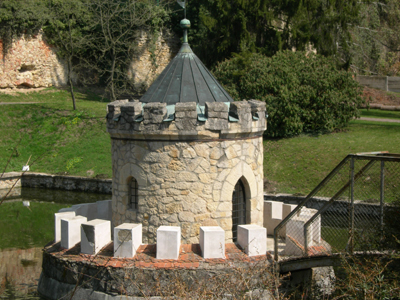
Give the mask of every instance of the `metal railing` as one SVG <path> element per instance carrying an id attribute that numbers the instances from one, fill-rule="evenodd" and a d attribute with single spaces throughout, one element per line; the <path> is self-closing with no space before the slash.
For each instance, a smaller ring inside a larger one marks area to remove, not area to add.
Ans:
<path id="1" fill-rule="evenodd" d="M 356 251 L 370 251 L 387 250 L 397 246 L 391 229 L 386 225 L 386 221 L 393 217 L 393 203 L 400 202 L 400 154 L 391 154 L 387 152 L 372 152 L 368 153 L 351 154 L 342 160 L 322 181 L 274 230 L 274 255 L 276 261 L 280 256 L 292 256 L 299 257 L 331 254 L 336 253 L 347 253 L 352 254 Z"/>

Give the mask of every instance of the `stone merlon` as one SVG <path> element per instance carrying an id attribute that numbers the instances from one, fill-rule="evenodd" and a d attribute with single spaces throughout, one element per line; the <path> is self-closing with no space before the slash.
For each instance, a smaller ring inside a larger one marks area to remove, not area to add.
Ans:
<path id="1" fill-rule="evenodd" d="M 107 125 L 108 132 L 115 138 L 128 138 L 132 137 L 137 138 L 143 134 L 147 136 L 156 135 L 163 139 L 173 139 L 174 136 L 191 136 L 194 138 L 223 138 L 235 136 L 240 137 L 240 134 L 249 133 L 256 135 L 261 135 L 266 128 L 266 123 L 265 116 L 266 106 L 264 102 L 256 100 L 229 102 L 206 102 L 204 107 L 194 102 L 177 103 L 176 105 L 168 105 L 165 103 L 149 102 L 151 103 L 133 102 L 126 100 L 119 100 L 108 104 Z"/>

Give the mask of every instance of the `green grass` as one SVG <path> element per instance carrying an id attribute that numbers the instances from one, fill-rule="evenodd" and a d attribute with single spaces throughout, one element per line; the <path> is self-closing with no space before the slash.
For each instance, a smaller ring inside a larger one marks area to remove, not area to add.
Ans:
<path id="1" fill-rule="evenodd" d="M 320 135 L 303 135 L 292 138 L 264 141 L 264 171 L 265 177 L 270 183 L 276 187 L 276 192 L 306 195 L 347 155 L 361 152 L 388 151 L 394 153 L 400 153 L 400 123 L 381 123 L 369 121 L 361 121 L 357 120 L 351 122 L 348 128 L 344 131 L 335 133 Z"/>
<path id="2" fill-rule="evenodd" d="M 0 213 L 0 249 L 9 248 L 16 248 L 23 249 L 35 247 L 42 247 L 54 239 L 54 213 L 60 209 L 68 206 L 63 204 L 47 203 L 31 202 L 30 206 L 31 210 L 23 206 L 22 202 L 18 201 L 19 202 L 9 202 L 1 204 Z"/>
<path id="3" fill-rule="evenodd" d="M 1 105 L 0 116 L 0 153 L 0 165 L 1 171 L 7 165 L 7 161 L 11 158 L 6 171 L 20 171 L 31 155 L 30 166 L 31 171 L 51 173 L 55 174 L 68 172 L 69 174 L 86 176 L 88 170 L 94 170 L 94 175 L 105 174 L 111 178 L 111 156 L 110 152 L 111 146 L 109 135 L 106 131 L 105 121 L 106 109 L 106 102 L 90 91 L 77 92 L 77 110 L 73 112 L 71 98 L 68 91 L 55 89 L 47 89 L 40 92 L 35 92 L 24 94 L 10 95 L 0 94 L 0 102 L 29 102 L 33 104 L 13 105 Z"/>
<path id="4" fill-rule="evenodd" d="M 361 115 L 362 117 L 375 118 L 380 118 L 395 119 L 399 119 L 400 121 L 400 111 L 389 111 L 374 109 L 361 109 Z"/>

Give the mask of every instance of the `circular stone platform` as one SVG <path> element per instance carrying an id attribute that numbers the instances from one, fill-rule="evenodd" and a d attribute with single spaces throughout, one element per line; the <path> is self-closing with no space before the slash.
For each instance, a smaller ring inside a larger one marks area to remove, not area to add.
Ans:
<path id="1" fill-rule="evenodd" d="M 226 244 L 226 259 L 202 259 L 199 244 L 193 244 L 181 245 L 179 260 L 162 260 L 156 259 L 156 245 L 141 245 L 135 257 L 131 259 L 113 258 L 113 243 L 109 244 L 97 255 L 80 254 L 80 244 L 67 250 L 60 247 L 60 242 L 47 246 L 43 251 L 43 268 L 38 288 L 39 293 L 49 299 L 59 299 L 68 295 L 68 300 L 74 292 L 74 299 L 138 299 L 138 297 L 155 298 L 172 296 L 185 297 L 192 293 L 198 298 L 220 295 L 243 295 L 250 290 L 255 291 L 265 290 L 274 279 L 269 272 L 272 260 L 270 254 L 258 256 L 248 257 L 236 244 Z"/>

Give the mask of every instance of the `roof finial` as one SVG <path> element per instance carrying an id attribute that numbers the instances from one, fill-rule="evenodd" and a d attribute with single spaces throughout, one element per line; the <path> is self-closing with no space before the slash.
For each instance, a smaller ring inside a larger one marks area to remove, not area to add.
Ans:
<path id="1" fill-rule="evenodd" d="M 190 28 L 190 22 L 187 18 L 186 20 L 186 2 L 185 0 L 183 1 L 177 0 L 178 4 L 184 9 L 184 18 L 180 23 L 181 28 L 184 29 L 183 43 L 188 43 L 187 30 L 188 29 Z"/>

